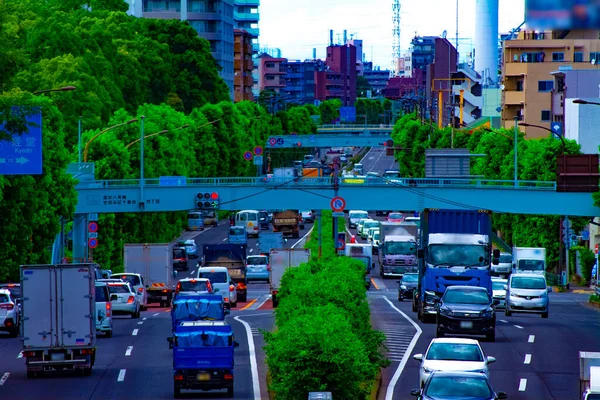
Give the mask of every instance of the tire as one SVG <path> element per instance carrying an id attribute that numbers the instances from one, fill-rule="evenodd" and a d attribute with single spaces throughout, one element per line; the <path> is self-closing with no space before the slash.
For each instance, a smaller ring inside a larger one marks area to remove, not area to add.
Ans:
<path id="1" fill-rule="evenodd" d="M 27 371 L 27 377 L 28 379 L 32 379 L 36 378 L 37 375 L 36 372 L 28 370 Z"/>
<path id="2" fill-rule="evenodd" d="M 443 331 L 436 327 L 436 337 L 439 338 L 443 338 L 445 334 Z"/>
<path id="3" fill-rule="evenodd" d="M 233 398 L 234 396 L 234 388 L 232 387 L 228 387 L 227 390 L 227 397 L 229 398 Z"/>
<path id="4" fill-rule="evenodd" d="M 546 313 L 543 313 L 541 314 L 541 318 L 545 318 L 544 319 L 548 318 L 549 314 L 547 311 Z"/>
<path id="5" fill-rule="evenodd" d="M 112 338 L 113 333 L 112 328 L 111 330 L 106 332 L 105 335 L 106 338 Z"/>
<path id="6" fill-rule="evenodd" d="M 247 302 L 247 293 L 245 294 L 244 295 L 239 297 L 238 300 L 238 301 L 243 303 Z"/>
<path id="7" fill-rule="evenodd" d="M 87 367 L 89 368 L 84 368 L 83 371 L 83 376 L 91 376 L 92 372 L 92 367 Z"/>
<path id="8" fill-rule="evenodd" d="M 486 341 L 491 342 L 495 342 L 496 339 L 495 338 L 496 334 L 495 336 L 495 331 L 489 334 L 486 334 Z"/>
<path id="9" fill-rule="evenodd" d="M 230 303 L 230 307 L 233 308 L 237 308 L 237 301 L 233 303 Z"/>
<path id="10" fill-rule="evenodd" d="M 505 316 L 510 317 L 512 314 L 512 312 L 508 310 L 508 306 L 505 310 Z"/>
<path id="11" fill-rule="evenodd" d="M 412 306 L 412 310 L 413 312 L 417 312 L 417 307 L 415 303 L 413 301 Z"/>
<path id="12" fill-rule="evenodd" d="M 9 337 L 14 338 L 18 337 L 19 335 L 19 330 L 17 327 L 17 329 L 10 331 L 9 336 Z"/>
<path id="13" fill-rule="evenodd" d="M 183 397 L 181 395 L 181 389 L 179 387 L 175 386 L 174 387 L 174 398 L 179 398 Z"/>
<path id="14" fill-rule="evenodd" d="M 403 296 L 399 294 L 398 296 L 398 300 L 399 302 L 403 302 Z"/>

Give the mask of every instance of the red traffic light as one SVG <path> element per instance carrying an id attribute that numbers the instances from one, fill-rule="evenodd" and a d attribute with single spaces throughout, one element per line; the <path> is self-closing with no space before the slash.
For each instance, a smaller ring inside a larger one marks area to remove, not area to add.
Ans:
<path id="1" fill-rule="evenodd" d="M 213 192 L 210 197 L 213 200 L 217 200 L 219 197 L 218 193 L 214 192 Z"/>

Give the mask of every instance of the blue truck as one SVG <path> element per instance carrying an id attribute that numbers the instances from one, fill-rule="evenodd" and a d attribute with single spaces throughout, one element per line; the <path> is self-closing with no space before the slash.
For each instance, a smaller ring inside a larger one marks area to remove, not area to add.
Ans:
<path id="1" fill-rule="evenodd" d="M 225 312 L 223 300 L 220 295 L 206 294 L 198 295 L 180 295 L 174 300 L 171 313 L 172 323 L 172 336 L 168 338 L 169 346 L 173 351 L 174 398 L 180 398 L 183 390 L 199 390 L 203 391 L 225 389 L 229 398 L 234 396 L 234 351 L 238 344 L 234 341 L 232 327 L 225 322 Z"/>
<path id="2" fill-rule="evenodd" d="M 421 215 L 420 246 L 418 252 L 419 274 L 419 283 L 416 295 L 413 300 L 413 311 L 417 311 L 419 321 L 428 322 L 434 319 L 437 312 L 437 305 L 447 287 L 457 285 L 485 287 L 492 297 L 491 264 L 498 264 L 499 250 L 492 251 L 491 237 L 492 233 L 492 212 L 487 210 L 459 210 L 425 209 Z"/>

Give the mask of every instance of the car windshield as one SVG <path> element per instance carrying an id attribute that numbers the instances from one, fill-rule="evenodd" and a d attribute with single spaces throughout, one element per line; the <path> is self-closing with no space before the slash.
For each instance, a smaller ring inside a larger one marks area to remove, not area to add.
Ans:
<path id="1" fill-rule="evenodd" d="M 208 290 L 206 281 L 202 280 L 201 281 L 195 280 L 186 280 L 184 281 L 179 281 L 178 286 L 179 286 L 178 291 L 206 291 Z"/>
<path id="2" fill-rule="evenodd" d="M 0 289 L 4 289 L 8 290 L 13 298 L 21 298 L 21 288 L 18 286 L 0 286 Z"/>
<path id="3" fill-rule="evenodd" d="M 523 270 L 540 271 L 544 271 L 544 261 L 540 260 L 519 260 L 518 265 L 518 269 Z"/>
<path id="4" fill-rule="evenodd" d="M 416 254 L 416 250 L 415 243 L 407 242 L 385 242 L 384 240 L 385 252 L 386 254 L 395 255 L 412 255 Z"/>
<path id="5" fill-rule="evenodd" d="M 448 376 L 439 377 L 433 376 L 429 382 L 425 390 L 425 394 L 431 398 L 442 397 L 450 399 L 455 398 L 476 398 L 487 399 L 492 397 L 492 392 L 486 380 L 482 377 L 446 377 Z"/>
<path id="6" fill-rule="evenodd" d="M 512 256 L 510 255 L 505 255 L 501 254 L 499 258 L 499 263 L 512 263 Z"/>
<path id="7" fill-rule="evenodd" d="M 268 213 L 266 212 L 259 212 L 259 217 L 261 221 L 268 219 Z"/>
<path id="8" fill-rule="evenodd" d="M 418 280 L 418 275 L 415 275 L 407 274 L 403 276 L 402 280 L 403 284 L 405 282 L 413 283 L 411 282 L 417 282 Z"/>
<path id="9" fill-rule="evenodd" d="M 111 294 L 116 293 L 131 293 L 129 289 L 128 285 L 124 284 L 109 284 L 109 291 Z"/>
<path id="10" fill-rule="evenodd" d="M 535 289 L 539 290 L 546 289 L 546 282 L 544 278 L 540 277 L 541 278 L 531 277 L 521 277 L 513 276 L 511 283 L 511 288 L 520 289 Z"/>
<path id="11" fill-rule="evenodd" d="M 96 286 L 95 289 L 95 301 L 98 302 L 107 302 L 108 300 L 104 286 Z"/>
<path id="12" fill-rule="evenodd" d="M 178 259 L 185 258 L 186 257 L 186 253 L 184 249 L 174 249 L 173 252 L 173 257 L 174 259 Z"/>
<path id="13" fill-rule="evenodd" d="M 116 279 L 120 279 L 124 281 L 129 283 L 132 287 L 141 285 L 140 279 L 138 276 L 134 275 L 112 275 L 111 278 Z"/>
<path id="14" fill-rule="evenodd" d="M 398 213 L 391 213 L 388 215 L 388 219 L 402 219 L 402 215 Z"/>
<path id="15" fill-rule="evenodd" d="M 486 246 L 480 245 L 434 244 L 428 246 L 427 262 L 433 266 L 460 266 L 483 267 L 489 267 L 488 256 L 486 252 Z"/>
<path id="16" fill-rule="evenodd" d="M 426 355 L 425 359 L 429 360 L 450 361 L 463 361 L 482 362 L 484 359 L 480 349 L 476 344 L 456 343 L 451 343 L 435 342 L 437 343 L 432 343 Z"/>
<path id="17" fill-rule="evenodd" d="M 268 264 L 267 259 L 266 257 L 258 256 L 247 257 L 247 264 L 250 265 L 266 265 Z"/>
<path id="18" fill-rule="evenodd" d="M 364 212 L 351 212 L 350 211 L 349 216 L 351 219 L 361 219 L 368 218 L 368 213 Z"/>
<path id="19" fill-rule="evenodd" d="M 492 282 L 492 286 L 493 290 L 506 290 L 506 282 Z"/>
<path id="20" fill-rule="evenodd" d="M 448 303 L 461 304 L 479 304 L 483 305 L 489 303 L 489 298 L 487 292 L 484 290 L 447 290 L 444 296 L 444 302 Z"/>
<path id="21" fill-rule="evenodd" d="M 380 236 L 380 234 L 381 233 L 378 232 L 374 233 L 373 238 L 375 240 L 379 240 Z"/>
<path id="22" fill-rule="evenodd" d="M 258 213 L 248 213 L 248 216 L 247 220 L 250 221 L 257 221 L 258 215 Z"/>
<path id="23" fill-rule="evenodd" d="M 9 296 L 5 294 L 0 294 L 0 303 L 5 303 L 9 302 Z"/>
<path id="24" fill-rule="evenodd" d="M 227 283 L 227 273 L 225 272 L 216 272 L 203 271 L 199 272 L 199 278 L 204 278 L 209 279 L 209 280 L 212 284 L 219 283 Z"/>
<path id="25" fill-rule="evenodd" d="M 202 219 L 202 214 L 200 213 L 192 213 L 188 214 L 188 219 L 191 220 L 198 220 Z"/>
<path id="26" fill-rule="evenodd" d="M 368 221 L 364 223 L 363 228 L 365 230 L 367 230 L 371 228 L 378 228 L 380 223 L 377 221 Z"/>

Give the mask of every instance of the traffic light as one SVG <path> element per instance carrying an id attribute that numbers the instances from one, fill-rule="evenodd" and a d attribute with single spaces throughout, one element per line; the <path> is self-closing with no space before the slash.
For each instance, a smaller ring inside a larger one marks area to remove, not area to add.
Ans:
<path id="1" fill-rule="evenodd" d="M 204 193 L 197 193 L 196 198 L 196 208 L 204 210 L 215 210 L 219 208 L 219 197 L 218 193 L 214 192 L 210 193 L 206 192 Z"/>

